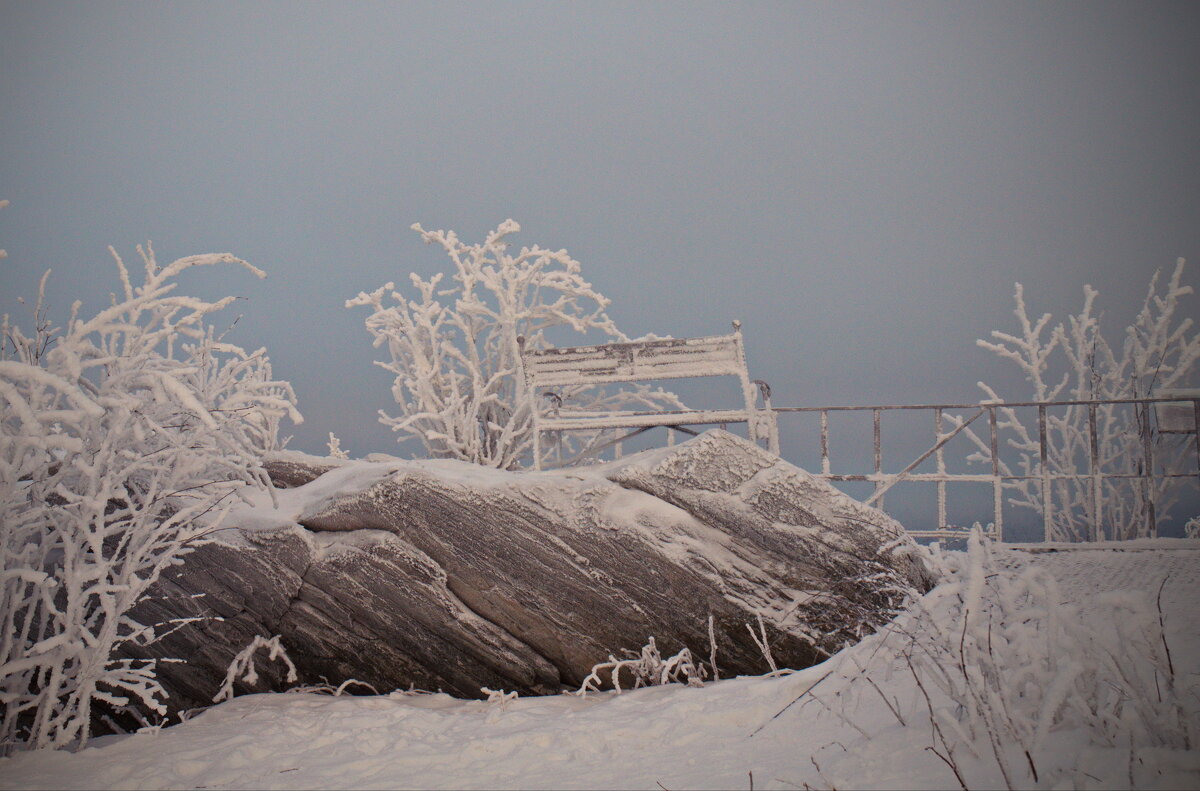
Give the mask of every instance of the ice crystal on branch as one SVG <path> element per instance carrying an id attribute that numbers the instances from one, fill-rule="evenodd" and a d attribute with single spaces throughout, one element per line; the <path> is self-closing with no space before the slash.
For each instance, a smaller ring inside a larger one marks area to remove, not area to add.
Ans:
<path id="1" fill-rule="evenodd" d="M 564 250 L 552 251 L 533 245 L 510 255 L 508 237 L 521 229 L 517 223 L 507 219 L 480 244 L 466 244 L 452 231 L 426 231 L 419 224 L 412 226 L 427 243 L 439 245 L 455 265 L 448 284 L 440 273 L 427 280 L 410 273 L 413 296 L 406 296 L 391 283 L 347 301 L 346 307 L 365 306 L 374 310 L 365 322 L 376 347 L 386 347 L 389 359 L 376 363 L 394 375 L 392 394 L 401 411 L 394 417 L 381 412 L 381 422 L 404 436 L 418 439 L 432 457 L 459 459 L 506 470 L 516 467 L 531 448 L 534 395 L 527 387 L 522 373 L 518 337 L 523 335 L 528 349 L 547 348 L 546 331 L 561 327 L 582 335 L 595 331 L 611 342 L 629 341 L 605 312 L 610 302 L 581 277 L 581 265 Z M 672 393 L 641 387 L 608 392 L 568 387 L 555 394 L 560 409 L 605 411 L 635 406 L 651 409 L 682 406 Z"/>
<path id="2" fill-rule="evenodd" d="M 226 508 L 246 485 L 269 486 L 259 456 L 276 446 L 280 419 L 300 420 L 289 384 L 274 380 L 264 350 L 250 352 L 223 341 L 206 322 L 234 298 L 211 302 L 175 293 L 177 274 L 194 267 L 233 263 L 262 278 L 262 272 L 228 254 L 191 256 L 159 268 L 151 248 L 139 249 L 144 265 L 143 284 L 135 286 L 122 260 L 114 253 L 122 287 L 109 306 L 87 319 L 76 301 L 64 331 L 46 319 L 43 279 L 34 313 L 34 333 L 28 336 L 4 316 L 0 356 L 0 635 L 0 753 L 28 747 L 59 747 L 88 740 L 93 704 L 163 710 L 154 660 L 116 659 L 114 651 L 125 642 L 147 643 L 158 637 L 158 626 L 138 623 L 128 613 L 151 585 L 220 522 Z"/>

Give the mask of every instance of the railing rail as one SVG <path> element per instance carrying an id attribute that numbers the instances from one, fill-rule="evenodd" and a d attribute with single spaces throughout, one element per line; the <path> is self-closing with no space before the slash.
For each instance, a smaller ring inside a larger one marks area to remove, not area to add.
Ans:
<path id="1" fill-rule="evenodd" d="M 1200 397 L 1164 396 L 1119 399 L 1003 402 L 991 401 L 965 404 L 775 407 L 773 411 L 780 415 L 811 412 L 820 416 L 820 470 L 815 476 L 832 482 L 867 481 L 876 486 L 867 503 L 881 505 L 884 493 L 902 481 L 931 483 L 937 486 L 937 530 L 912 530 L 917 537 L 943 537 L 962 532 L 947 525 L 947 487 L 965 482 L 992 484 L 992 517 L 990 530 L 998 539 L 1004 536 L 1004 488 L 1020 481 L 1035 481 L 1040 490 L 1043 534 L 1045 541 L 1054 539 L 1055 501 L 1053 487 L 1056 481 L 1087 481 L 1089 513 L 1094 522 L 1091 540 L 1104 540 L 1101 522 L 1105 500 L 1103 490 L 1105 481 L 1136 480 L 1140 486 L 1144 535 L 1157 534 L 1157 519 L 1153 486 L 1155 480 L 1191 478 L 1200 483 Z M 882 415 L 891 411 L 926 411 L 933 412 L 935 441 L 932 447 L 898 472 L 884 472 L 882 460 Z M 873 430 L 873 469 L 869 472 L 833 473 L 830 455 L 829 413 L 871 412 Z M 1126 405 L 1135 410 L 1142 457 L 1136 472 L 1117 472 L 1103 469 L 1097 415 L 1099 408 Z M 1048 435 L 1048 410 L 1086 407 L 1086 471 L 1061 473 L 1053 470 L 1050 461 L 1051 444 Z M 1002 463 L 998 410 L 1037 409 L 1037 466 L 1028 474 L 1015 474 Z M 944 447 L 985 414 L 987 418 L 986 440 L 973 434 L 978 449 L 985 450 L 991 470 L 977 473 L 954 473 L 947 470 Z M 1186 471 L 1155 469 L 1154 434 L 1191 434 L 1194 468 Z M 1191 425 L 1167 424 L 1163 405 L 1172 404 L 1176 413 L 1169 419 L 1179 421 L 1179 406 L 1191 402 Z M 935 472 L 914 472 L 931 455 L 935 461 Z M 955 410 L 975 410 L 968 419 L 947 414 Z M 1156 406 L 1157 428 L 1151 420 L 1151 406 Z M 945 431 L 947 418 L 955 424 L 952 431 Z"/>

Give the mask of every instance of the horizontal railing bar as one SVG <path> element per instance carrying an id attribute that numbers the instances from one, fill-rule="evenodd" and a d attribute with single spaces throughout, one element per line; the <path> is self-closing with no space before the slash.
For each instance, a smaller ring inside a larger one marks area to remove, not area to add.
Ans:
<path id="1" fill-rule="evenodd" d="M 756 407 L 754 410 L 739 409 L 727 410 L 689 410 L 635 411 L 614 411 L 610 413 L 601 412 L 573 411 L 562 411 L 559 418 L 547 418 L 547 420 L 565 420 L 586 419 L 612 416 L 622 418 L 657 417 L 682 417 L 713 414 L 724 412 L 736 412 L 744 414 L 750 411 L 757 413 L 764 413 L 771 410 Z"/>
<path id="2" fill-rule="evenodd" d="M 535 373 L 556 370 L 569 370 L 582 366 L 593 366 L 623 364 L 651 365 L 692 363 L 699 361 L 715 363 L 719 362 L 738 361 L 737 348 L 711 349 L 682 348 L 656 352 L 652 354 L 635 354 L 626 356 L 596 352 L 585 355 L 544 357 L 530 360 L 526 368 Z"/>
<path id="3" fill-rule="evenodd" d="M 536 383 L 536 387 L 587 386 L 673 379 L 713 377 L 718 376 L 740 376 L 740 370 L 706 370 L 699 375 L 694 369 L 685 367 L 673 367 L 652 370 L 637 368 L 617 370 L 597 370 L 569 375 L 558 375 L 553 373 L 540 375 Z M 657 414 L 672 414 L 668 410 Z"/>
<path id="4" fill-rule="evenodd" d="M 780 407 L 771 407 L 776 412 L 864 411 L 875 410 L 916 410 L 949 409 L 968 409 L 1014 407 L 1061 406 L 1079 406 L 1112 404 L 1175 403 L 1200 402 L 1200 398 L 1169 397 L 1052 401 L 994 402 L 990 401 L 960 404 L 927 404 L 848 406 Z"/>
<path id="5" fill-rule="evenodd" d="M 873 409 L 973 409 L 999 407 L 1085 407 L 1092 404 L 1102 406 L 1106 403 L 1157 403 L 1200 402 L 1200 399 L 1178 399 L 1178 397 L 1156 397 L 1156 399 L 1106 399 L 1098 401 L 1016 401 L 968 403 L 906 403 L 906 405 L 882 405 L 867 407 L 774 407 L 757 409 L 757 412 L 867 412 Z M 697 412 L 690 409 L 664 409 L 654 412 L 622 412 L 629 417 L 637 417 L 641 415 L 682 415 Z"/>
<path id="6" fill-rule="evenodd" d="M 531 349 L 525 354 L 532 358 L 541 358 L 584 354 L 600 350 L 632 351 L 691 348 L 723 348 L 738 343 L 738 334 L 701 336 L 686 338 L 669 338 L 644 341 L 632 341 L 569 347 L 552 347 L 544 349 Z"/>
<path id="7" fill-rule="evenodd" d="M 1169 398 L 1112 399 L 1091 401 L 1018 402 L 991 402 L 960 404 L 879 405 L 875 406 L 832 406 L 810 407 L 784 407 L 758 408 L 755 412 L 807 412 L 840 411 L 902 410 L 957 409 L 974 409 L 998 407 L 1076 406 L 1115 404 L 1161 403 L 1200 401 L 1200 399 Z M 635 417 L 645 415 L 657 415 L 666 416 L 694 414 L 697 410 L 670 410 L 652 411 L 638 411 L 620 412 L 624 416 Z"/>
<path id="8" fill-rule="evenodd" d="M 990 482 L 995 481 L 1042 480 L 1042 475 L 993 475 L 989 473 L 969 474 L 911 473 L 904 477 L 904 481 L 925 482 Z M 859 474 L 809 473 L 814 477 L 834 481 L 853 481 L 886 482 L 901 475 L 901 473 Z M 1155 473 L 1149 476 L 1136 473 L 1103 473 L 1103 479 L 1124 479 L 1139 480 L 1146 477 L 1157 479 L 1178 478 L 1197 478 L 1197 472 L 1189 473 Z M 1051 473 L 1046 477 L 1051 480 L 1090 480 L 1092 476 L 1088 474 L 1071 474 Z"/>
<path id="9" fill-rule="evenodd" d="M 709 411 L 650 413 L 622 413 L 610 416 L 601 415 L 563 418 L 545 418 L 540 423 L 542 431 L 591 431 L 608 428 L 631 428 L 640 426 L 711 425 L 748 422 L 755 414 L 746 410 L 711 410 Z"/>

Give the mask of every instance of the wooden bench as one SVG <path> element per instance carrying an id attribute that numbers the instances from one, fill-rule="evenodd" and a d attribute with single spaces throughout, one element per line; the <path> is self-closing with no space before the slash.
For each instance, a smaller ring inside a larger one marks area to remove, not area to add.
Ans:
<path id="1" fill-rule="evenodd" d="M 734 333 L 727 335 L 534 350 L 525 348 L 524 338 L 518 338 L 526 383 L 538 401 L 533 411 L 534 469 L 543 469 L 542 435 L 547 432 L 593 431 L 624 428 L 635 429 L 628 434 L 596 446 L 574 460 L 547 465 L 555 468 L 592 456 L 624 440 L 658 426 L 695 435 L 687 426 L 746 422 L 750 438 L 778 454 L 778 426 L 770 404 L 770 390 L 764 381 L 749 378 L 739 321 L 733 321 Z M 657 412 L 622 411 L 608 412 L 560 411 L 561 397 L 552 392 L 541 392 L 548 388 L 563 388 L 681 378 L 701 378 L 733 375 L 740 381 L 744 404 L 736 409 L 663 411 Z M 756 383 L 764 401 L 761 408 L 755 406 Z M 558 402 L 544 413 L 541 401 Z"/>

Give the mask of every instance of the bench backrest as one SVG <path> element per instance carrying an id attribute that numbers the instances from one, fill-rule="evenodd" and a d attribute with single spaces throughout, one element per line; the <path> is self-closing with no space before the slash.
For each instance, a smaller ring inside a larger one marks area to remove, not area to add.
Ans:
<path id="1" fill-rule="evenodd" d="M 746 377 L 746 367 L 740 332 L 732 335 L 646 341 L 526 351 L 523 356 L 527 383 L 532 387 L 591 385 L 664 379 L 729 375 Z"/>
<path id="2" fill-rule="evenodd" d="M 645 427 L 659 424 L 647 418 L 648 414 L 662 415 L 662 425 L 708 424 L 741 421 L 748 422 L 752 439 L 766 441 L 772 452 L 777 452 L 778 441 L 774 415 L 770 410 L 769 391 L 763 384 L 764 410 L 755 409 L 755 386 L 749 378 L 739 321 L 734 321 L 734 333 L 726 335 L 644 341 L 534 350 L 525 348 L 523 338 L 519 338 L 526 385 L 535 392 L 540 388 L 585 386 L 669 379 L 735 376 L 740 382 L 744 403 L 741 410 L 694 410 L 666 413 L 611 413 L 598 420 L 595 415 L 571 417 L 570 413 L 557 414 L 544 420 L 538 408 L 533 411 L 535 468 L 541 469 L 540 438 L 542 430 L 586 430 L 599 427 Z"/>

